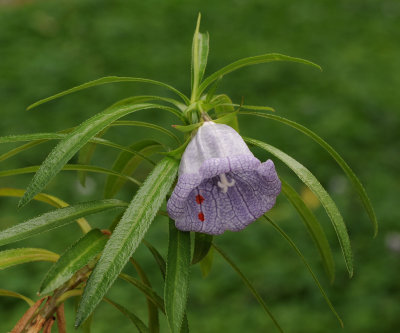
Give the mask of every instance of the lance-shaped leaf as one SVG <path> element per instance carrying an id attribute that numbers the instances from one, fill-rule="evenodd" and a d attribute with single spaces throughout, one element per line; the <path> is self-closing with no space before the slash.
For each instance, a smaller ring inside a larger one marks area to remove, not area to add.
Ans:
<path id="1" fill-rule="evenodd" d="M 71 278 L 75 272 L 86 265 L 97 255 L 102 251 L 107 241 L 107 236 L 102 233 L 99 229 L 93 229 L 73 244 L 62 254 L 60 258 L 50 269 L 47 273 L 39 289 L 39 294 L 47 294 L 60 286 Z"/>
<path id="2" fill-rule="evenodd" d="M 57 208 L 61 208 L 69 206 L 69 204 L 62 200 L 54 196 L 47 194 L 43 193 L 39 193 L 32 199 L 46 203 Z M 26 191 L 21 189 L 9 188 L 0 188 L 0 196 L 17 197 L 22 197 Z M 91 230 L 91 227 L 87 220 L 83 218 L 78 218 L 76 221 L 80 227 L 83 233 L 86 233 Z"/>
<path id="3" fill-rule="evenodd" d="M 283 333 L 283 330 L 274 316 L 265 303 L 261 296 L 250 281 L 248 279 L 242 272 L 239 268 L 227 254 L 221 249 L 213 243 L 213 247 L 221 256 L 236 272 L 248 288 L 267 314 L 273 322 L 276 328 L 282 333 Z"/>
<path id="4" fill-rule="evenodd" d="M 243 67 L 258 64 L 276 61 L 284 61 L 301 63 L 313 66 L 321 70 L 321 67 L 318 65 L 309 61 L 302 59 L 288 56 L 276 53 L 271 53 L 262 55 L 249 57 L 241 59 L 230 64 L 215 72 L 209 76 L 203 81 L 199 87 L 198 92 L 198 96 L 212 83 L 216 80 L 229 73 Z"/>
<path id="5" fill-rule="evenodd" d="M 125 208 L 127 204 L 119 200 L 111 199 L 104 200 L 85 202 L 51 211 L 42 215 L 4 230 L 0 232 L 0 245 L 2 245 L 21 240 L 67 224 L 78 218 L 107 210 L 118 208 Z"/>
<path id="6" fill-rule="evenodd" d="M 21 294 L 11 291 L 3 289 L 0 289 L 0 296 L 10 297 L 17 298 L 24 300 L 29 306 L 33 306 L 34 304 L 33 300 Z"/>
<path id="7" fill-rule="evenodd" d="M 181 231 L 176 228 L 173 220 L 170 220 L 169 227 L 169 241 L 167 261 L 167 267 L 164 291 L 165 308 L 169 326 L 171 332 L 180 332 L 186 308 L 188 289 L 190 262 L 190 253 L 191 249 L 190 242 L 190 233 Z"/>
<path id="8" fill-rule="evenodd" d="M 329 299 L 318 279 L 312 270 L 311 267 L 299 249 L 293 241 L 276 223 L 271 220 L 268 216 L 264 215 L 264 217 L 288 242 L 296 252 L 305 265 L 309 271 L 316 284 L 325 300 L 332 312 L 336 317 L 342 327 L 343 327 L 343 323 L 339 315 L 334 308 L 333 305 Z"/>
<path id="9" fill-rule="evenodd" d="M 283 193 L 299 214 L 316 245 L 319 252 L 326 272 L 332 284 L 335 276 L 335 270 L 333 257 L 329 243 L 327 238 L 320 224 L 311 210 L 308 208 L 299 195 L 290 185 L 281 178 L 282 188 Z"/>
<path id="10" fill-rule="evenodd" d="M 238 132 L 239 132 L 239 126 L 238 122 L 237 115 L 233 106 L 231 106 L 232 102 L 230 98 L 226 95 L 217 95 L 212 101 L 216 103 L 218 101 L 217 105 L 214 107 L 217 117 L 225 117 L 228 115 L 232 114 L 232 118 L 228 119 L 229 121 L 224 123 L 226 124 L 233 128 Z"/>
<path id="11" fill-rule="evenodd" d="M 201 14 L 199 14 L 195 31 L 193 38 L 192 49 L 192 64 L 191 62 L 192 70 L 191 72 L 192 76 L 192 98 L 197 97 L 197 90 L 200 83 L 203 77 L 207 63 L 209 48 L 209 37 L 208 33 L 200 33 L 199 28 L 200 28 Z M 194 102 L 195 98 L 191 101 Z"/>
<path id="12" fill-rule="evenodd" d="M 350 277 L 353 275 L 353 260 L 350 242 L 346 226 L 340 213 L 336 205 L 332 199 L 313 174 L 305 167 L 300 163 L 285 153 L 274 147 L 263 142 L 253 139 L 245 138 L 245 141 L 267 151 L 279 159 L 289 167 L 318 198 L 323 206 L 327 214 L 331 220 L 337 235 L 343 254 Z"/>
<path id="13" fill-rule="evenodd" d="M 128 176 L 132 174 L 143 160 L 142 155 L 147 157 L 161 150 L 162 146 L 157 142 L 153 140 L 143 140 L 133 144 L 129 146 L 129 148 L 140 153 L 140 155 L 133 155 L 127 152 L 121 152 L 115 161 L 112 170 L 117 173 Z M 105 198 L 111 198 L 115 196 L 124 184 L 126 180 L 120 177 L 110 175 L 107 178 L 105 185 L 104 194 Z"/>
<path id="14" fill-rule="evenodd" d="M 105 168 L 89 165 L 67 164 L 62 167 L 62 171 L 85 171 L 104 174 L 110 175 L 128 180 L 137 185 L 140 186 L 141 184 L 139 181 L 129 176 L 124 175 Z M 12 176 L 22 174 L 33 173 L 40 170 L 40 166 L 31 166 L 27 167 L 2 171 L 0 171 L 0 178 L 3 177 Z"/>
<path id="15" fill-rule="evenodd" d="M 195 237 L 194 250 L 192 259 L 191 264 L 195 264 L 199 262 L 206 256 L 210 249 L 212 244 L 213 236 L 208 234 L 199 233 L 195 233 Z"/>
<path id="16" fill-rule="evenodd" d="M 117 277 L 142 240 L 144 236 L 166 196 L 175 179 L 178 167 L 178 163 L 176 160 L 166 157 L 155 167 L 136 194 L 113 233 L 105 248 L 101 257 L 89 279 L 80 303 L 76 319 L 75 325 L 78 326 L 90 315 Z"/>
<path id="17" fill-rule="evenodd" d="M 181 142 L 180 140 L 175 134 L 161 126 L 156 125 L 148 122 L 139 121 L 123 120 L 119 120 L 121 121 L 116 121 L 110 126 L 125 126 L 142 127 L 149 128 L 164 134 L 175 140 L 176 143 L 180 144 Z"/>
<path id="18" fill-rule="evenodd" d="M 153 332 L 159 332 L 159 319 L 157 306 L 148 298 L 150 297 L 145 297 L 147 298 L 148 318 L 148 326 L 150 331 Z M 150 288 L 152 288 L 151 284 L 145 272 L 137 261 L 130 257 L 130 261 L 135 268 L 142 282 Z"/>
<path id="19" fill-rule="evenodd" d="M 378 224 L 376 216 L 373 208 L 369 198 L 364 187 L 358 178 L 347 163 L 344 160 L 329 144 L 315 133 L 309 129 L 302 125 L 288 119 L 279 116 L 268 114 L 256 112 L 241 111 L 239 114 L 244 114 L 257 116 L 266 118 L 274 120 L 290 126 L 294 128 L 307 135 L 326 150 L 335 160 L 345 173 L 353 185 L 362 202 L 363 205 L 368 214 L 373 226 L 374 232 L 374 236 L 376 236 L 378 232 Z"/>
<path id="20" fill-rule="evenodd" d="M 38 101 L 34 103 L 27 108 L 29 110 L 42 104 L 47 102 L 78 91 L 97 86 L 110 83 L 123 82 L 136 82 L 147 83 L 162 86 L 172 91 L 182 98 L 183 101 L 187 104 L 189 104 L 189 99 L 182 93 L 173 87 L 165 83 L 149 79 L 130 77 L 126 77 L 108 76 L 85 83 L 64 91 L 54 95 Z"/>
<path id="21" fill-rule="evenodd" d="M 131 320 L 132 322 L 136 327 L 140 333 L 147 333 L 150 331 L 149 330 L 140 318 L 132 312 L 128 310 L 123 306 L 105 297 L 104 296 L 103 300 L 108 303 L 112 305 L 117 309 L 125 316 Z"/>
<path id="22" fill-rule="evenodd" d="M 16 248 L 18 249 L 13 249 L 2 251 L 0 253 L 0 270 L 16 265 L 30 262 L 39 261 L 45 261 L 56 262 L 60 256 L 54 252 L 43 249 L 37 248 Z"/>
<path id="23" fill-rule="evenodd" d="M 143 242 L 150 251 L 152 254 L 159 267 L 162 276 L 165 281 L 166 273 L 166 263 L 163 257 L 155 247 L 145 240 L 143 240 Z M 188 333 L 189 331 L 189 326 L 187 316 L 185 313 L 183 320 L 183 322 L 181 328 L 181 333 Z"/>
<path id="24" fill-rule="evenodd" d="M 104 111 L 92 117 L 80 125 L 58 144 L 48 156 L 45 160 L 29 185 L 25 194 L 19 203 L 19 207 L 23 206 L 27 203 L 49 183 L 53 178 L 72 157 L 80 149 L 92 138 L 98 133 L 114 121 L 124 116 L 136 111 L 153 108 L 165 108 L 165 106 L 154 104 L 133 104 L 118 102 Z"/>

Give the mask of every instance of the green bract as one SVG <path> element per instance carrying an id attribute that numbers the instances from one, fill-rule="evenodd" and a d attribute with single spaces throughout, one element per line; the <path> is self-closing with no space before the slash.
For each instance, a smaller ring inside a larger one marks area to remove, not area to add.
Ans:
<path id="1" fill-rule="evenodd" d="M 40 315 L 50 319 L 60 308 L 60 304 L 70 297 L 80 297 L 75 324 L 90 326 L 90 319 L 101 300 L 111 304 L 130 320 L 139 332 L 160 332 L 159 313 L 166 315 L 170 332 L 188 332 L 187 303 L 191 265 L 200 265 L 205 277 L 212 268 L 213 252 L 219 254 L 237 273 L 279 331 L 285 331 L 250 281 L 228 255 L 215 244 L 216 237 L 197 233 L 193 235 L 194 245 L 191 256 L 191 233 L 177 230 L 173 222 L 169 223 L 168 252 L 163 255 L 158 249 L 160 244 L 151 244 L 143 238 L 157 215 L 166 224 L 165 201 L 171 192 L 178 173 L 179 161 L 196 130 L 207 120 L 227 124 L 238 132 L 241 124 L 237 116 L 246 115 L 257 117 L 259 121 L 272 120 L 293 127 L 313 140 L 329 153 L 342 169 L 355 188 L 372 222 L 375 236 L 378 230 L 376 216 L 363 186 L 349 166 L 333 148 L 315 133 L 300 124 L 270 113 L 274 111 L 272 107 L 235 104 L 225 93 L 217 93 L 219 84 L 226 74 L 247 66 L 278 61 L 293 62 L 321 69 L 318 65 L 306 60 L 273 53 L 264 54 L 240 59 L 209 75 L 205 75 L 209 52 L 209 34 L 200 32 L 200 14 L 193 38 L 191 69 L 191 95 L 187 96 L 171 85 L 151 79 L 109 76 L 85 83 L 34 103 L 28 109 L 69 94 L 100 85 L 115 83 L 142 83 L 159 86 L 172 96 L 143 95 L 130 97 L 117 102 L 79 125 L 56 133 L 38 133 L 0 137 L 2 144 L 25 142 L 21 146 L 11 149 L 0 156 L 0 162 L 50 140 L 59 141 L 40 166 L 28 166 L 0 171 L 0 178 L 30 173 L 36 173 L 26 189 L 0 188 L 0 196 L 20 197 L 19 207 L 28 204 L 32 199 L 52 205 L 55 209 L 0 231 L 0 245 L 9 244 L 77 221 L 84 235 L 76 235 L 76 241 L 62 255 L 40 248 L 19 248 L 0 251 L 0 269 L 33 261 L 48 261 L 55 262 L 48 271 L 39 290 L 53 297 L 44 306 L 18 293 L 1 289 L 0 296 L 18 297 L 31 305 L 31 316 Z M 346 225 L 337 205 L 313 174 L 303 165 L 279 149 L 259 140 L 246 138 L 247 143 L 262 149 L 287 165 L 321 202 L 336 232 L 349 275 L 353 275 L 353 257 Z M 44 193 L 49 183 L 62 171 L 77 171 L 81 184 L 85 184 L 87 173 L 92 172 L 106 175 L 104 190 L 96 192 L 96 200 L 69 205 L 55 196 Z M 281 178 L 283 193 L 299 214 L 318 251 L 330 282 L 334 282 L 335 270 L 332 251 L 323 227 L 290 183 Z M 148 313 L 147 325 L 130 307 L 115 302 L 105 297 L 117 277 L 127 282 L 126 288 L 136 288 L 146 296 Z M 142 243 L 149 249 L 165 283 L 163 298 L 154 290 L 143 268 L 132 256 Z M 163 140 L 145 139 L 133 142 L 128 137 L 124 143 L 118 143 L 106 138 L 110 129 L 116 126 L 142 127 L 153 133 L 163 134 Z M 135 112 L 150 110 L 168 111 L 176 119 L 167 128 L 148 122 L 120 119 Z M 328 305 L 341 324 L 341 320 L 307 261 L 291 238 L 268 216 L 264 216 L 299 255 Z M 118 151 L 114 160 L 104 160 L 105 167 L 92 164 L 98 144 Z M 106 230 L 91 229 L 91 224 L 83 217 L 106 211 L 110 220 Z M 140 279 L 122 272 L 128 262 L 132 263 Z M 124 201 L 111 198 L 125 195 L 121 190 L 128 184 L 131 195 Z M 28 328 L 30 324 L 26 318 L 17 325 Z M 78 163 L 69 161 L 78 153 Z"/>

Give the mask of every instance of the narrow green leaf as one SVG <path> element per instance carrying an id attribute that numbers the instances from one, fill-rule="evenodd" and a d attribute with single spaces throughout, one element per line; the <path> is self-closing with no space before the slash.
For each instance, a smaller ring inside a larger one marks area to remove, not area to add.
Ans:
<path id="1" fill-rule="evenodd" d="M 237 273 L 244 283 L 249 289 L 253 295 L 260 304 L 266 313 L 270 318 L 273 322 L 276 328 L 282 333 L 283 333 L 283 330 L 279 324 L 276 319 L 267 306 L 262 298 L 252 284 L 247 278 L 241 271 L 228 255 L 217 246 L 213 243 L 213 247 L 222 257 Z"/>
<path id="2" fill-rule="evenodd" d="M 111 125 L 114 126 L 127 126 L 144 127 L 148 128 L 153 129 L 164 134 L 165 134 L 173 139 L 179 144 L 181 143 L 180 139 L 173 133 L 170 131 L 161 126 L 156 125 L 151 123 L 139 121 L 133 121 L 125 120 L 127 121 L 121 120 L 123 121 L 116 121 Z"/>
<path id="3" fill-rule="evenodd" d="M 151 288 L 139 280 L 127 274 L 121 273 L 118 277 L 126 281 L 134 286 L 146 296 L 155 305 L 165 314 L 164 301 L 161 296 L 160 296 Z"/>
<path id="4" fill-rule="evenodd" d="M 104 297 L 103 300 L 108 303 L 112 305 L 117 309 L 125 316 L 132 321 L 132 322 L 136 327 L 140 333 L 145 333 L 149 332 L 149 330 L 146 326 L 141 319 L 132 312 L 126 309 L 126 308 L 119 304 L 113 301 L 108 298 Z"/>
<path id="5" fill-rule="evenodd" d="M 190 241 L 190 233 L 181 231 L 176 228 L 173 220 L 170 220 L 169 225 L 169 243 L 167 261 L 167 267 L 164 291 L 165 308 L 169 326 L 171 332 L 180 332 L 185 312 L 188 292 L 191 248 Z"/>
<path id="6" fill-rule="evenodd" d="M 49 293 L 60 286 L 71 278 L 75 272 L 86 265 L 97 255 L 102 251 L 107 241 L 107 236 L 102 233 L 99 229 L 93 229 L 73 244 L 62 254 L 60 258 L 49 270 L 43 280 L 39 289 L 39 294 L 45 294 Z"/>
<path id="7" fill-rule="evenodd" d="M 210 248 L 210 249 L 207 254 L 200 262 L 200 267 L 202 274 L 203 278 L 206 278 L 209 274 L 211 270 L 213 262 L 213 252 L 214 254 L 213 248 Z"/>
<path id="8" fill-rule="evenodd" d="M 335 276 L 335 270 L 333 257 L 329 243 L 327 238 L 320 224 L 313 213 L 305 204 L 302 199 L 294 189 L 287 183 L 281 178 L 282 186 L 282 191 L 289 201 L 298 212 L 308 231 L 316 245 L 319 252 L 326 272 L 329 278 L 331 283 L 333 283 Z"/>
<path id="9" fill-rule="evenodd" d="M 103 252 L 103 254 L 92 273 L 89 279 L 82 298 L 77 314 L 75 326 L 78 326 L 90 315 L 117 277 L 142 240 L 174 181 L 178 168 L 178 161 L 167 157 L 162 160 L 153 170 L 136 194 L 118 225 L 115 229 Z"/>
<path id="10" fill-rule="evenodd" d="M 91 161 L 97 146 L 98 145 L 92 142 L 89 142 L 80 149 L 78 155 L 78 164 L 87 165 L 89 165 Z M 87 172 L 85 171 L 78 171 L 78 175 L 80 182 L 82 186 L 85 186 L 86 182 L 86 178 Z M 105 134 L 108 129 L 108 127 L 106 127 L 106 128 L 99 132 L 96 137 L 100 138 Z"/>
<path id="11" fill-rule="evenodd" d="M 213 101 L 218 100 L 218 105 L 214 106 L 215 112 L 218 118 L 219 117 L 225 117 L 234 114 L 234 118 L 227 119 L 228 121 L 224 123 L 233 128 L 238 132 L 239 132 L 239 124 L 237 119 L 237 115 L 233 106 L 231 106 L 232 102 L 230 98 L 226 95 L 219 95 L 215 97 Z"/>
<path id="12" fill-rule="evenodd" d="M 78 218 L 99 212 L 117 208 L 123 208 L 127 206 L 127 204 L 119 200 L 110 199 L 108 200 L 101 200 L 81 203 L 63 208 L 57 209 L 44 214 L 4 230 L 0 232 L 0 245 L 2 245 L 18 241 L 67 224 Z"/>
<path id="13" fill-rule="evenodd" d="M 69 204 L 62 200 L 54 196 L 44 193 L 40 193 L 32 199 L 46 203 L 57 208 L 67 207 Z M 26 191 L 21 189 L 9 188 L 0 188 L 0 196 L 17 197 L 22 197 Z M 83 218 L 78 218 L 76 221 L 84 234 L 91 230 L 91 227 L 87 220 Z"/>
<path id="14" fill-rule="evenodd" d="M 21 294 L 3 289 L 0 289 L 0 296 L 10 297 L 17 298 L 24 300 L 30 307 L 34 305 L 35 303 L 34 301 L 27 297 Z"/>
<path id="15" fill-rule="evenodd" d="M 326 302 L 334 315 L 335 315 L 341 326 L 343 327 L 343 322 L 338 314 L 334 308 L 332 304 L 320 283 L 318 279 L 312 270 L 311 267 L 301 252 L 290 237 L 274 222 L 267 216 L 265 214 L 264 217 L 288 242 L 296 252 L 299 256 L 309 271 L 311 275 L 319 289 Z"/>
<path id="16" fill-rule="evenodd" d="M 166 269 L 166 263 L 163 257 L 155 247 L 145 240 L 143 240 L 143 242 L 148 249 L 149 249 L 153 256 L 157 264 L 158 265 L 163 278 L 165 281 Z"/>
<path id="17" fill-rule="evenodd" d="M 128 176 L 134 173 L 134 172 L 143 160 L 142 156 L 148 157 L 160 151 L 162 147 L 159 143 L 153 140 L 142 140 L 131 145 L 129 148 L 139 153 L 140 154 L 134 155 L 124 151 L 119 154 L 113 165 L 112 170 L 117 173 Z M 117 176 L 113 176 L 109 175 L 106 180 L 104 191 L 104 198 L 110 198 L 114 197 L 124 184 L 126 181 L 126 179 Z"/>
<path id="18" fill-rule="evenodd" d="M 187 104 L 189 104 L 189 99 L 182 93 L 173 87 L 167 84 L 158 81 L 147 79 L 142 78 L 126 77 L 108 76 L 85 83 L 54 95 L 38 101 L 30 105 L 27 109 L 29 110 L 42 104 L 47 102 L 69 94 L 92 87 L 96 86 L 110 83 L 123 82 L 137 82 L 153 84 L 157 85 L 162 86 L 177 94 Z"/>
<path id="19" fill-rule="evenodd" d="M 266 118 L 281 122 L 294 128 L 307 135 L 326 150 L 330 154 L 345 173 L 350 181 L 353 185 L 362 202 L 363 205 L 368 214 L 373 226 L 374 233 L 374 237 L 378 234 L 378 224 L 376 216 L 373 208 L 369 198 L 364 187 L 358 178 L 347 163 L 344 160 L 330 145 L 315 133 L 302 125 L 288 119 L 274 115 L 261 113 L 251 112 L 241 112 L 238 114 L 244 114 L 257 116 Z"/>
<path id="20" fill-rule="evenodd" d="M 105 168 L 89 165 L 69 164 L 65 164 L 61 170 L 66 171 L 85 171 L 104 174 L 110 175 L 124 179 L 129 181 L 139 186 L 141 185 L 141 182 L 129 176 L 124 175 Z M 29 166 L 31 167 L 26 167 L 15 169 L 0 171 L 0 178 L 3 177 L 12 176 L 22 174 L 32 173 L 37 172 L 40 168 L 40 166 Z M 26 190 L 24 194 L 25 196 Z"/>
<path id="21" fill-rule="evenodd" d="M 39 141 L 35 141 L 24 144 L 5 153 L 1 155 L 0 156 L 0 162 L 2 162 L 7 159 L 16 155 L 20 153 L 36 146 L 46 141 L 47 140 L 37 140 Z"/>
<path id="22" fill-rule="evenodd" d="M 148 323 L 149 331 L 152 332 L 159 332 L 159 323 L 158 310 L 157 308 L 148 297 L 146 297 L 148 312 Z M 130 258 L 130 261 L 135 268 L 142 282 L 150 288 L 152 288 L 151 284 L 146 274 L 138 262 L 132 258 Z"/>
<path id="23" fill-rule="evenodd" d="M 220 106 L 227 106 L 236 107 L 242 110 L 253 110 L 262 111 L 275 112 L 275 109 L 271 107 L 267 106 L 258 106 L 239 104 L 231 103 L 233 104 L 225 103 L 221 103 Z M 245 114 L 247 113 L 242 113 Z"/>
<path id="24" fill-rule="evenodd" d="M 48 140 L 61 140 L 66 138 L 68 134 L 62 133 L 34 133 L 36 134 L 15 135 L 0 137 L 0 143 L 5 143 L 25 141 L 38 140 L 32 142 L 40 142 L 38 141 L 44 142 Z M 155 163 L 144 156 L 141 156 L 139 152 L 134 151 L 124 146 L 115 143 L 108 140 L 96 137 L 92 137 L 89 141 L 91 143 L 99 144 L 117 149 L 128 152 L 135 155 L 139 155 L 150 163 L 154 164 Z M 114 126 L 115 121 L 114 123 L 109 126 Z M 120 124 L 115 126 L 121 126 Z"/>
<path id="25" fill-rule="evenodd" d="M 270 62 L 275 61 L 284 61 L 302 63 L 308 65 L 314 66 L 320 70 L 322 70 L 320 66 L 312 62 L 302 59 L 288 56 L 276 53 L 271 53 L 262 55 L 249 57 L 241 59 L 230 64 L 217 71 L 206 78 L 201 84 L 198 91 L 198 96 L 213 82 L 219 78 L 231 72 L 243 67 L 258 64 Z"/>
<path id="26" fill-rule="evenodd" d="M 346 226 L 340 213 L 336 205 L 330 196 L 311 172 L 297 161 L 285 153 L 274 147 L 258 140 L 248 138 L 244 138 L 245 141 L 267 151 L 279 159 L 289 167 L 318 198 L 325 209 L 328 215 L 331 220 L 337 235 L 343 254 L 350 277 L 353 275 L 353 259 L 349 236 L 348 235 Z"/>
<path id="27" fill-rule="evenodd" d="M 0 270 L 13 266 L 25 263 L 37 261 L 46 261 L 55 262 L 59 259 L 59 255 L 53 252 L 44 249 L 34 248 L 19 248 L 17 249 L 13 249 L 2 251 L 0 251 Z"/>
<path id="28" fill-rule="evenodd" d="M 19 203 L 19 208 L 28 203 L 32 198 L 44 188 L 73 156 L 81 148 L 92 138 L 111 123 L 126 115 L 136 111 L 153 108 L 165 108 L 164 106 L 153 104 L 124 104 L 118 103 L 87 120 L 70 133 L 52 151 L 45 160 L 29 185 L 25 194 Z"/>
<path id="29" fill-rule="evenodd" d="M 233 112 L 229 113 L 224 113 L 224 115 L 216 119 L 211 120 L 216 123 L 220 123 L 225 124 L 236 126 L 235 123 L 237 123 L 237 117 L 236 119 L 237 112 Z M 204 122 L 198 122 L 200 123 L 196 123 L 188 125 L 172 125 L 172 127 L 184 133 L 191 132 L 203 125 Z"/>
<path id="30" fill-rule="evenodd" d="M 187 146 L 191 140 L 191 137 L 188 137 L 184 143 L 180 146 L 174 150 L 173 150 L 160 154 L 165 155 L 171 157 L 175 159 L 180 160 Z"/>
<path id="31" fill-rule="evenodd" d="M 191 264 L 195 264 L 199 262 L 206 256 L 210 249 L 212 244 L 213 236 L 211 235 L 200 233 L 195 233 L 195 237 L 194 250 L 192 259 Z"/>
<path id="32" fill-rule="evenodd" d="M 158 251 L 155 247 L 145 240 L 143 240 L 143 242 L 150 251 L 155 259 L 160 269 L 160 271 L 164 280 L 165 280 L 166 272 L 166 263 L 163 257 Z M 185 312 L 181 329 L 181 333 L 189 333 L 189 326 L 187 316 Z"/>
<path id="33" fill-rule="evenodd" d="M 199 28 L 200 28 L 201 14 L 199 13 L 196 27 L 193 39 L 192 48 L 192 97 L 191 102 L 195 102 L 197 95 L 197 90 L 200 83 L 203 77 L 207 63 L 209 48 L 209 37 L 208 33 L 200 33 Z"/>
<path id="34" fill-rule="evenodd" d="M 181 132 L 186 133 L 194 131 L 196 129 L 202 125 L 204 123 L 200 122 L 202 123 L 196 123 L 188 125 L 172 125 L 173 128 Z"/>

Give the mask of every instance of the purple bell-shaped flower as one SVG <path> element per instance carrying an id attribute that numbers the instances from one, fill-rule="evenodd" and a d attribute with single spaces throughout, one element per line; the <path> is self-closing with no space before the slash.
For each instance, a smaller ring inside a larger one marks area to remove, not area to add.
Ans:
<path id="1" fill-rule="evenodd" d="M 271 160 L 261 163 L 251 152 L 239 134 L 232 128 L 226 125 L 207 121 L 198 130 L 196 134 L 188 145 L 182 157 L 177 184 L 167 204 L 168 215 L 174 220 L 178 229 L 185 231 L 193 231 L 210 234 L 220 234 L 227 230 L 236 231 L 241 230 L 272 208 L 281 189 L 281 183 L 275 170 L 274 164 Z"/>

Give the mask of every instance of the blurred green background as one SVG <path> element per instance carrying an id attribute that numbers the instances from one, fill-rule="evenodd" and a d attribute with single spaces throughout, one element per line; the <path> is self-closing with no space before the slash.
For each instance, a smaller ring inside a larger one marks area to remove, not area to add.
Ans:
<path id="1" fill-rule="evenodd" d="M 237 104 L 244 98 L 245 104 L 273 106 L 282 115 L 305 125 L 323 137 L 343 156 L 363 182 L 374 206 L 380 223 L 379 236 L 373 240 L 370 223 L 354 191 L 330 156 L 316 144 L 295 130 L 275 122 L 242 116 L 240 120 L 242 133 L 268 142 L 287 152 L 309 168 L 332 195 L 341 210 L 348 225 L 355 256 L 355 276 L 348 279 L 334 231 L 322 208 L 313 206 L 331 241 L 337 265 L 337 277 L 333 286 L 329 285 L 313 243 L 293 208 L 280 196 L 271 216 L 293 237 L 312 265 L 346 325 L 342 331 L 302 263 L 290 247 L 273 229 L 263 222 L 254 223 L 241 233 L 227 233 L 216 238 L 216 242 L 229 253 L 258 289 L 285 330 L 291 332 L 395 332 L 400 330 L 400 274 L 399 185 L 400 104 L 398 91 L 400 84 L 400 2 L 396 0 L 281 1 L 277 0 L 194 0 L 106 1 L 102 0 L 2 1 L 0 6 L 0 135 L 55 131 L 74 126 L 119 99 L 137 94 L 153 94 L 170 95 L 161 88 L 132 83 L 121 83 L 94 88 L 47 104 L 28 112 L 24 109 L 34 101 L 81 83 L 109 75 L 146 77 L 167 82 L 189 94 L 190 84 L 190 48 L 197 13 L 202 12 L 202 31 L 209 31 L 211 38 L 209 64 L 206 74 L 242 57 L 273 52 L 309 59 L 321 65 L 323 72 L 299 64 L 275 63 L 242 69 L 224 78 L 219 91 L 228 93 Z M 192 332 L 274 332 L 274 326 L 230 267 L 216 255 L 211 275 L 203 279 L 197 266 L 192 269 L 188 316 Z M 80 186 L 75 172 L 65 172 L 49 185 L 46 191 L 71 203 L 101 198 L 104 176 L 90 175 L 85 189 Z M 34 297 L 43 275 L 49 267 L 49 263 L 33 263 L 19 266 L 0 272 L 0 287 Z M 71 225 L 7 247 L 41 247 L 61 252 L 80 235 L 79 227 Z M 5 228 L 49 209 L 45 204 L 35 202 L 18 211 L 16 198 L 0 198 L 0 229 Z M 108 304 L 101 304 L 94 317 L 93 332 L 129 332 L 134 330 L 129 321 Z M 118 281 L 109 292 L 110 296 L 145 318 L 146 309 L 143 296 L 124 282 Z M 0 297 L 0 332 L 9 331 L 27 308 L 23 301 Z M 1 163 L 0 170 L 39 164 L 54 145 L 52 141 Z M 143 129 L 113 128 L 107 137 L 123 144 L 129 144 L 140 138 L 158 137 L 157 133 Z M 162 294 L 162 282 L 155 264 L 145 248 L 140 247 L 135 255 L 149 274 L 158 292 Z M 147 237 L 165 253 L 168 227 L 165 219 L 159 219 L 153 224 Z M 136 113 L 131 119 L 147 120 L 168 127 L 177 120 L 163 112 Z M 100 147 L 92 163 L 110 168 L 118 152 Z M 315 202 L 285 166 L 277 163 L 278 172 L 295 186 L 312 206 Z M 0 178 L 0 187 L 25 188 L 32 174 L 16 177 Z M 93 226 L 106 227 L 113 214 L 88 217 Z M 72 329 L 74 303 L 71 299 L 67 304 L 67 319 Z M 134 187 L 125 186 L 120 198 L 130 200 Z M 15 146 L 1 145 L 0 155 Z M 143 165 L 141 177 L 148 171 Z M 264 160 L 268 155 L 257 152 Z M 167 323 L 162 319 L 163 332 Z"/>

